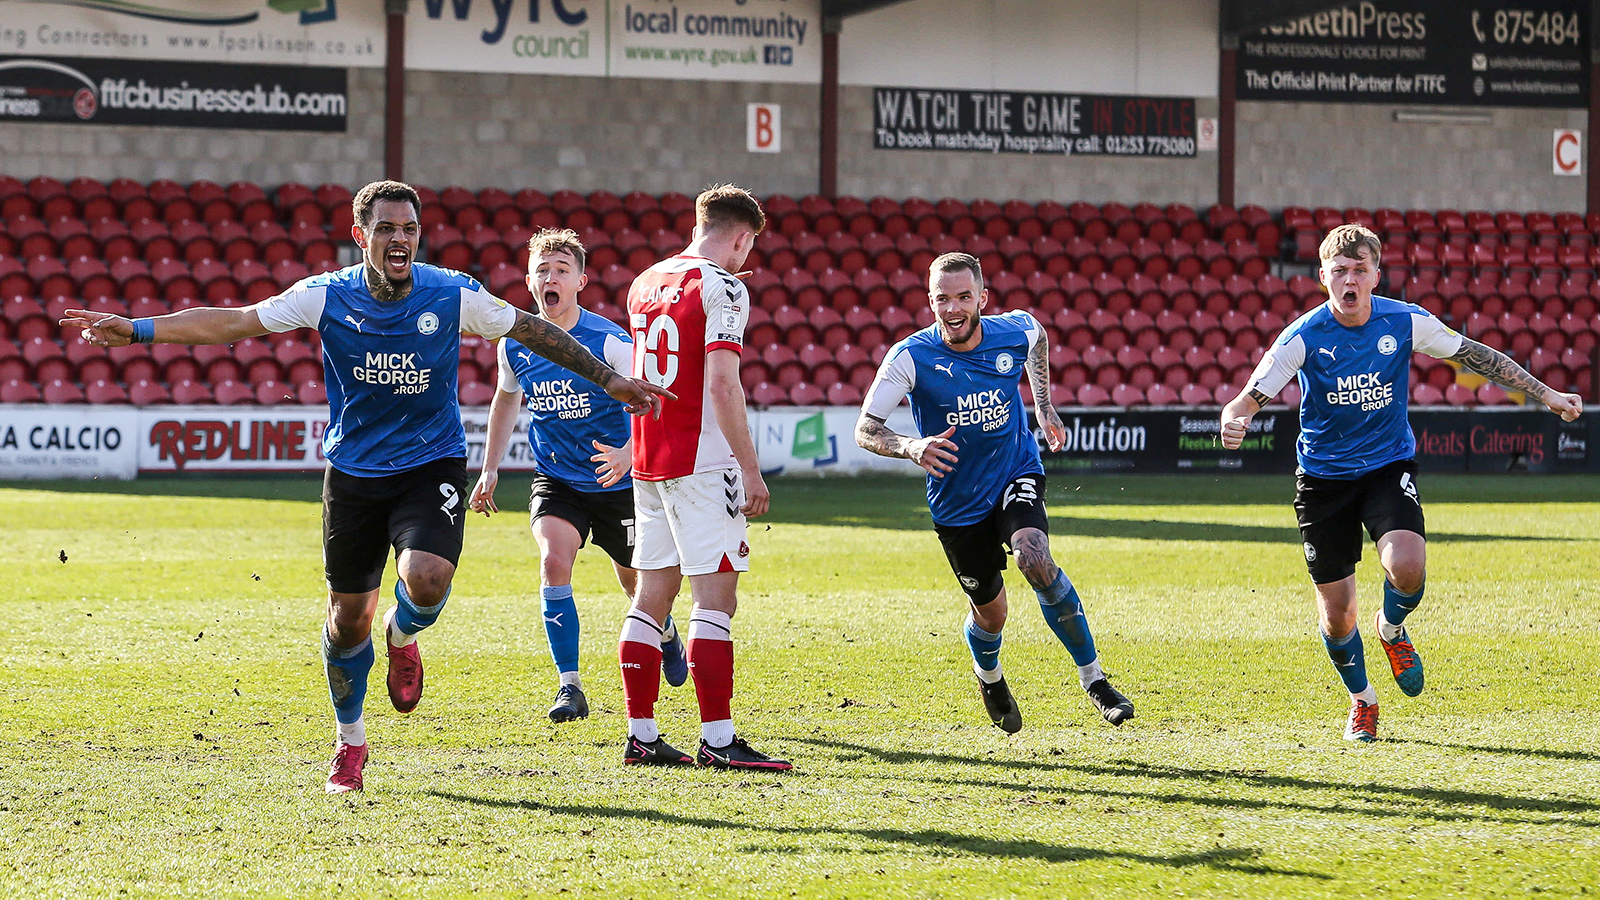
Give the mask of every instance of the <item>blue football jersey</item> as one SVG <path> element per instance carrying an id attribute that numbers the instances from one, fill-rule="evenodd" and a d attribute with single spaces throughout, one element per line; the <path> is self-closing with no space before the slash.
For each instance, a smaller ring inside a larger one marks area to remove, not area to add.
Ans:
<path id="1" fill-rule="evenodd" d="M 503 339 L 499 344 L 500 374 L 500 391 L 521 391 L 530 414 L 528 436 L 536 469 L 578 491 L 591 492 L 631 488 L 631 476 L 610 487 L 600 486 L 595 471 L 593 440 L 612 447 L 625 446 L 632 434 L 626 407 L 592 383 L 538 355 L 514 341 Z M 631 370 L 633 345 L 628 332 L 598 314 L 580 308 L 579 319 L 569 333 L 596 356 L 620 371 Z"/>
<path id="2" fill-rule="evenodd" d="M 460 332 L 465 331 L 497 340 L 515 324 L 517 310 L 487 292 L 475 279 L 451 270 L 414 263 L 412 290 L 400 300 L 380 302 L 369 292 L 361 264 L 309 278 L 256 306 L 263 326 L 276 333 L 302 327 L 317 328 L 322 338 L 324 376 L 330 408 L 330 421 L 323 439 L 323 453 L 331 466 L 348 474 L 367 477 L 399 473 L 442 458 L 466 456 L 466 445 L 457 397 Z"/>
<path id="3" fill-rule="evenodd" d="M 1300 432 L 1296 447 L 1299 467 L 1310 476 L 1349 480 L 1396 461 L 1409 459 L 1415 455 L 1415 439 L 1407 417 L 1411 357 L 1414 351 L 1442 359 L 1458 353 L 1463 338 L 1419 306 L 1373 295 L 1371 317 L 1360 328 L 1339 324 L 1327 303 L 1303 315 L 1288 326 L 1268 350 L 1245 388 L 1273 397 L 1297 374 L 1302 393 Z"/>
<path id="4" fill-rule="evenodd" d="M 865 413 L 884 420 L 908 394 L 919 437 L 940 434 L 955 425 L 956 467 L 941 478 L 927 477 L 927 498 L 934 522 L 954 526 L 978 523 L 995 508 L 1007 483 L 1024 474 L 1043 473 L 1038 444 L 1029 423 L 1018 385 L 1030 349 L 1044 336 L 1040 324 L 1024 310 L 982 317 L 982 339 L 976 348 L 964 352 L 951 349 L 940 336 L 937 323 L 918 331 L 893 346 L 884 359 L 862 407 Z"/>

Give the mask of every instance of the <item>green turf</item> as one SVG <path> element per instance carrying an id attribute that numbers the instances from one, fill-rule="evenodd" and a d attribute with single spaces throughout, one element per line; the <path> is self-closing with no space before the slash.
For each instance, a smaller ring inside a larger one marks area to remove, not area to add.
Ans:
<path id="1" fill-rule="evenodd" d="M 0 896 L 290 896 L 897 897 L 1467 897 L 1593 894 L 1600 830 L 1600 480 L 1580 477 L 1423 478 L 1432 539 L 1428 598 L 1411 629 L 1427 662 L 1429 689 L 1416 700 L 1400 696 L 1370 635 L 1367 664 L 1383 699 L 1382 743 L 1354 748 L 1340 738 L 1346 698 L 1322 651 L 1291 512 L 1292 478 L 1059 477 L 1050 484 L 1054 552 L 1082 590 L 1106 665 L 1140 710 L 1121 730 L 1098 721 L 1016 572 L 1007 573 L 1014 610 L 1003 658 L 1025 716 L 1024 731 L 1008 738 L 985 721 L 959 630 L 964 609 L 929 526 L 919 483 L 908 479 L 778 481 L 771 516 L 752 527 L 753 565 L 738 618 L 736 721 L 756 746 L 792 757 L 799 769 L 790 777 L 623 769 L 615 636 L 623 605 L 603 557 L 587 550 L 574 579 L 585 624 L 583 668 L 594 716 L 558 727 L 542 716 L 555 687 L 536 607 L 536 557 L 513 479 L 505 479 L 502 515 L 470 522 L 465 563 L 441 625 L 422 638 L 429 682 L 422 707 L 404 718 L 388 710 L 378 664 L 367 715 L 374 751 L 364 795 L 332 799 L 321 792 L 332 728 L 316 640 L 323 609 L 316 482 L 308 480 L 146 480 L 130 484 L 13 485 L 1 490 L 0 630 Z M 698 722 L 691 690 L 666 688 L 658 710 L 665 735 L 691 747 Z M 1359 575 L 1369 616 L 1380 578 L 1369 556 Z"/>

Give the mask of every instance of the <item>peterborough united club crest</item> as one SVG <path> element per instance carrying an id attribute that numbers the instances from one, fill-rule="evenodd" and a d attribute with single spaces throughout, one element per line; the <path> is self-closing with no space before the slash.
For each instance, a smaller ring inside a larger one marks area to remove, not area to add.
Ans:
<path id="1" fill-rule="evenodd" d="M 1008 353 L 1002 353 L 997 355 L 995 362 L 996 370 L 1001 374 L 1007 374 L 1012 370 L 1014 363 L 1013 357 Z"/>
<path id="2" fill-rule="evenodd" d="M 436 332 L 439 327 L 439 319 L 437 315 L 431 312 L 425 312 L 417 319 L 417 327 L 419 332 L 424 335 L 430 335 Z"/>
<path id="3" fill-rule="evenodd" d="M 1384 335 L 1379 340 L 1377 346 L 1380 353 L 1386 356 L 1394 354 L 1398 348 L 1397 340 L 1391 335 Z"/>

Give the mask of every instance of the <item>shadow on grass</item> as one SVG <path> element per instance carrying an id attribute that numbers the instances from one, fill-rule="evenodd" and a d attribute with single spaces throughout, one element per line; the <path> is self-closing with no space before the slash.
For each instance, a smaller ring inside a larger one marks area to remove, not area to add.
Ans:
<path id="1" fill-rule="evenodd" d="M 430 790 L 432 796 L 455 802 L 495 808 L 516 809 L 574 817 L 642 820 L 657 824 L 713 830 L 757 831 L 777 835 L 828 835 L 918 847 L 938 852 L 971 854 L 996 858 L 1062 862 L 1116 860 L 1175 868 L 1205 867 L 1221 871 L 1253 875 L 1275 875 L 1328 880 L 1332 877 L 1322 873 L 1279 868 L 1253 863 L 1262 853 L 1255 848 L 1222 848 L 1185 854 L 1157 855 L 1053 844 L 1034 840 L 1010 840 L 932 829 L 841 828 L 817 825 L 799 826 L 764 825 L 696 817 L 639 808 L 543 803 L 531 800 L 509 800 Z"/>
<path id="2" fill-rule="evenodd" d="M 1051 514 L 1051 535 L 1099 538 L 1118 538 L 1169 541 L 1254 542 L 1299 545 L 1301 538 L 1298 528 L 1161 520 L 1104 519 Z M 1593 542 L 1594 538 L 1577 538 L 1496 534 L 1473 534 L 1430 532 L 1427 536 L 1428 541 L 1434 543 L 1471 542 L 1586 541 Z"/>
<path id="3" fill-rule="evenodd" d="M 321 503 L 322 474 L 316 473 L 252 474 L 217 475 L 213 473 L 204 475 L 172 476 L 146 476 L 134 481 L 95 480 L 17 482 L 0 482 L 0 488 L 80 494 L 106 494 L 231 499 L 253 499 Z"/>
<path id="4" fill-rule="evenodd" d="M 1514 756 L 1524 756 L 1565 761 L 1600 762 L 1600 754 L 1574 750 L 1557 750 L 1500 746 L 1477 745 L 1436 742 L 1420 739 L 1407 739 L 1391 738 L 1384 741 L 1400 744 L 1409 744 L 1479 754 L 1492 754 Z"/>
<path id="5" fill-rule="evenodd" d="M 791 738 L 793 742 L 849 753 L 853 759 L 868 755 L 893 764 L 923 764 L 964 765 L 1042 772 L 1071 772 L 1094 776 L 1178 780 L 1308 792 L 1339 798 L 1323 805 L 1283 799 L 1264 800 L 1116 789 L 1062 788 L 1036 784 L 921 777 L 906 780 L 1026 792 L 1082 794 L 1112 798 L 1137 798 L 1166 803 L 1186 803 L 1199 806 L 1260 808 L 1444 821 L 1492 821 L 1510 824 L 1563 824 L 1582 827 L 1600 827 L 1600 803 L 1581 800 L 1530 798 L 1495 793 L 1375 784 L 1352 784 L 1254 772 L 1174 767 L 1122 760 L 1106 765 L 1037 762 L 1025 760 L 991 759 L 887 749 L 827 739 Z M 1590 819 L 1505 817 L 1471 809 L 1496 810 L 1564 816 L 1589 815 Z M 1348 803 L 1402 804 L 1395 808 L 1354 807 Z"/>

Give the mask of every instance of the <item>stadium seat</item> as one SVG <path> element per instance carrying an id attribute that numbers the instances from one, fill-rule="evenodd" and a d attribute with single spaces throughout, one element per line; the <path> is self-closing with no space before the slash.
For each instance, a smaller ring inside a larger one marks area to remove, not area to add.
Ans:
<path id="1" fill-rule="evenodd" d="M 1181 398 L 1177 391 L 1163 383 L 1158 383 L 1151 386 L 1146 392 L 1146 401 L 1152 405 L 1176 405 L 1181 402 Z"/>
<path id="2" fill-rule="evenodd" d="M 0 403 L 27 403 L 40 402 L 42 397 L 38 387 L 32 381 L 20 379 L 11 379 L 0 386 Z"/>
<path id="3" fill-rule="evenodd" d="M 1086 384 L 1077 390 L 1076 398 L 1078 405 L 1087 406 L 1099 406 L 1111 404 L 1111 395 L 1107 390 L 1096 384 Z"/>
<path id="4" fill-rule="evenodd" d="M 128 383 L 127 393 L 129 401 L 137 406 L 148 406 L 172 403 L 172 394 L 165 386 L 156 381 L 148 379 L 142 379 Z"/>
<path id="5" fill-rule="evenodd" d="M 496 389 L 492 384 L 481 381 L 463 381 L 459 384 L 458 397 L 460 404 L 467 406 L 487 406 L 493 398 Z"/>
<path id="6" fill-rule="evenodd" d="M 325 386 L 319 381 L 301 383 L 296 391 L 296 399 L 300 404 L 310 406 L 323 405 L 327 403 L 327 395 Z"/>
<path id="7" fill-rule="evenodd" d="M 84 391 L 73 382 L 60 379 L 56 379 L 43 383 L 41 393 L 44 402 L 51 404 L 61 404 L 82 403 L 86 401 Z"/>
<path id="8" fill-rule="evenodd" d="M 1516 402 L 1499 386 L 1491 383 L 1484 383 L 1475 393 L 1478 404 L 1487 406 L 1500 405 L 1512 405 Z"/>
<path id="9" fill-rule="evenodd" d="M 98 379 L 91 382 L 86 380 L 84 392 L 85 398 L 88 403 L 100 404 L 105 403 L 129 403 L 130 399 L 128 392 L 122 387 L 114 382 L 104 379 Z"/>
<path id="10" fill-rule="evenodd" d="M 255 402 L 255 389 L 247 383 L 225 378 L 219 382 L 214 384 L 214 394 L 218 403 L 222 405 L 247 405 Z"/>
<path id="11" fill-rule="evenodd" d="M 763 383 L 751 390 L 751 398 L 754 404 L 761 406 L 787 405 L 789 401 L 787 391 L 775 384 Z"/>

